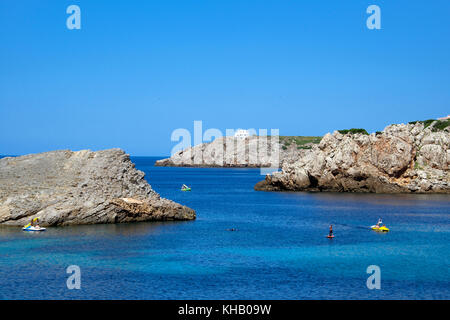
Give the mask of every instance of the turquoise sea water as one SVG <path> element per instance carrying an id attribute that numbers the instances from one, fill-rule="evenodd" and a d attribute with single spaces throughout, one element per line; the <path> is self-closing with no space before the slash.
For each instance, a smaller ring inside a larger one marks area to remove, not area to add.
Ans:
<path id="1" fill-rule="evenodd" d="M 253 185 L 263 178 L 256 169 L 153 168 L 155 158 L 134 157 L 137 168 L 144 171 L 152 187 L 163 196 L 186 205 L 197 211 L 197 221 L 183 222 L 142 223 L 48 228 L 47 232 L 38 234 L 21 232 L 20 228 L 0 227 L 0 299 L 450 299 L 450 197 L 446 195 L 388 195 L 366 194 L 300 193 L 270 193 L 253 191 Z M 66 268 L 70 265 L 78 265 L 81 269 L 81 290 L 68 290 Z M 366 267 L 377 264 L 381 269 L 381 290 L 368 290 Z M 367 227 L 375 224 L 380 216 L 392 231 L 383 235 L 372 231 Z M 330 223 L 334 223 L 335 239 L 331 240 L 325 238 Z M 192 186 L 192 192 L 179 192 L 182 183 Z"/>

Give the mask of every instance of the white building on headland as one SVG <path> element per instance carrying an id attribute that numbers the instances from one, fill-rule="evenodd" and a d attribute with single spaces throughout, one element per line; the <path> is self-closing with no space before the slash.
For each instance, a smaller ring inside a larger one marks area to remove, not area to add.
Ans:
<path id="1" fill-rule="evenodd" d="M 240 139 L 244 139 L 248 137 L 250 136 L 248 135 L 250 135 L 248 130 L 239 129 L 235 132 L 234 137 Z"/>
<path id="2" fill-rule="evenodd" d="M 440 118 L 437 119 L 439 120 L 446 120 L 450 119 L 450 115 L 448 115 L 448 116 Z"/>

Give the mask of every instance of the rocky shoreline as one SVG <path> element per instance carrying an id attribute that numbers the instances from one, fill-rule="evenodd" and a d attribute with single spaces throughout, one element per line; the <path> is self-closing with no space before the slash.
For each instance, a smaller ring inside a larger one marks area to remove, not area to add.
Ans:
<path id="1" fill-rule="evenodd" d="M 105 223 L 119 223 L 143 221 L 192 220 L 196 218 L 195 211 L 172 201 L 161 197 L 151 187 L 144 178 L 145 174 L 135 168 L 128 155 L 119 148 L 94 152 L 87 150 L 73 152 L 68 150 L 54 151 L 17 157 L 8 157 L 0 159 L 0 224 L 19 226 L 29 223 L 32 218 L 39 217 L 41 226 L 52 226 Z"/>
<path id="2" fill-rule="evenodd" d="M 155 166 L 192 167 L 217 168 L 261 168 L 274 167 L 279 168 L 283 163 L 293 161 L 302 155 L 309 148 L 311 148 L 314 143 L 308 141 L 320 141 L 320 137 L 269 137 L 251 136 L 244 139 L 229 137 L 220 137 L 211 142 L 197 145 L 177 152 L 169 158 L 156 161 Z M 291 142 L 296 138 L 311 138 L 305 141 L 301 141 L 301 145 Z"/>
<path id="3" fill-rule="evenodd" d="M 261 191 L 306 191 L 319 192 L 323 191 L 340 192 L 408 193 L 450 193 L 450 174 L 449 170 L 450 162 L 450 132 L 449 121 L 436 121 L 430 120 L 406 124 L 390 125 L 380 132 L 370 134 L 350 131 L 329 133 L 323 137 L 322 141 L 293 162 L 283 164 L 282 171 L 266 176 L 265 180 L 258 182 L 253 189 Z"/>

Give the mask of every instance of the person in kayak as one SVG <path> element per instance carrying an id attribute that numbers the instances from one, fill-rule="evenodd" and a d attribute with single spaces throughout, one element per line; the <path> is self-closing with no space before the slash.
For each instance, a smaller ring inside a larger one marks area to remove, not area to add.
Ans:
<path id="1" fill-rule="evenodd" d="M 332 237 L 333 235 L 333 229 L 332 225 L 330 225 L 329 230 L 329 237 Z"/>
<path id="2" fill-rule="evenodd" d="M 34 218 L 33 220 L 32 218 L 30 225 L 31 227 L 35 227 L 39 228 L 39 218 Z"/>

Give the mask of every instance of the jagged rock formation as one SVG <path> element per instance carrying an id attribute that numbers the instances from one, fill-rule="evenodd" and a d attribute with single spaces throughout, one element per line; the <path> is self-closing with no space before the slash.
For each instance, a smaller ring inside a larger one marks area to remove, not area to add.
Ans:
<path id="1" fill-rule="evenodd" d="M 280 167 L 284 162 L 288 162 L 299 157 L 306 149 L 311 147 L 314 143 L 306 143 L 299 146 L 295 143 L 289 144 L 283 139 L 277 136 L 271 137 L 251 136 L 244 139 L 229 137 L 220 137 L 211 142 L 197 145 L 178 152 L 169 158 L 160 160 L 155 163 L 156 166 L 208 167 Z M 309 138 L 318 138 L 316 137 L 306 137 Z"/>
<path id="2" fill-rule="evenodd" d="M 129 156 L 119 149 L 112 149 L 94 152 L 87 150 L 75 152 L 66 150 L 49 152 L 18 157 L 11 157 L 0 159 L 0 224 L 11 225 L 23 225 L 29 223 L 32 218 L 40 217 L 40 225 L 46 226 L 127 222 L 159 220 L 186 220 L 195 219 L 195 212 L 191 209 L 159 196 L 151 187 L 144 178 L 144 173 L 136 169 Z"/>
<path id="3" fill-rule="evenodd" d="M 299 191 L 371 192 L 382 193 L 450 193 L 450 174 L 449 170 L 450 160 L 450 127 L 445 123 L 436 121 L 405 124 L 387 126 L 384 131 L 368 135 L 357 133 L 340 134 L 337 130 L 332 134 L 325 135 L 320 143 L 300 157 L 295 162 L 283 164 L 282 171 L 267 176 L 265 180 L 255 185 L 255 190 L 276 191 L 286 190 Z"/>

